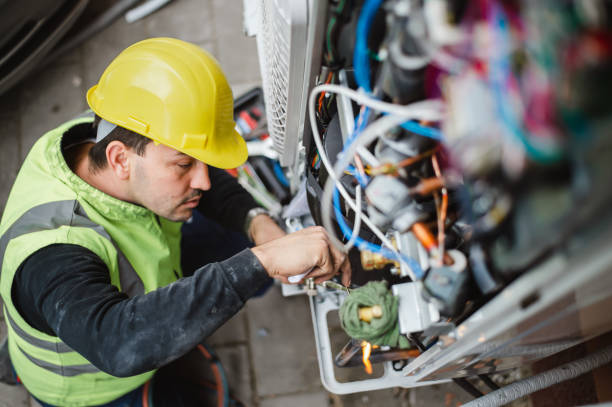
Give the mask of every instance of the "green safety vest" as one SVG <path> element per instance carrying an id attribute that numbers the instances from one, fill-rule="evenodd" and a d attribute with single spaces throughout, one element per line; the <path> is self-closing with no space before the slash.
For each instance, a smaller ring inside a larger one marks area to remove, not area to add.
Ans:
<path id="1" fill-rule="evenodd" d="M 92 187 L 70 170 L 61 151 L 62 134 L 75 125 L 92 121 L 92 116 L 75 119 L 44 135 L 34 146 L 25 160 L 10 194 L 0 225 L 0 293 L 4 302 L 4 314 L 7 322 L 9 353 L 16 372 L 29 392 L 46 403 L 61 406 L 87 406 L 103 404 L 113 400 L 140 386 L 152 377 L 154 371 L 120 379 L 101 371 L 57 337 L 48 335 L 33 328 L 20 315 L 12 302 L 11 289 L 16 270 L 26 258 L 38 250 L 51 244 L 63 243 L 80 245 L 96 253 L 108 267 L 111 283 L 130 297 L 149 292 L 172 283 L 182 274 L 180 266 L 180 223 L 160 218 L 146 208 L 116 199 Z"/>

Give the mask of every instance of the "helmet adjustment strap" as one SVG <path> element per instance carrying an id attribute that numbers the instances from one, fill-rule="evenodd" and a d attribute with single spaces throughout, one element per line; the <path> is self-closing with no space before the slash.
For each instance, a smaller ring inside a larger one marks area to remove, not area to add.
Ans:
<path id="1" fill-rule="evenodd" d="M 103 119 L 101 119 L 98 125 L 97 129 L 97 133 L 95 142 L 97 143 L 104 139 L 109 134 L 118 126 L 114 124 L 107 121 Z"/>

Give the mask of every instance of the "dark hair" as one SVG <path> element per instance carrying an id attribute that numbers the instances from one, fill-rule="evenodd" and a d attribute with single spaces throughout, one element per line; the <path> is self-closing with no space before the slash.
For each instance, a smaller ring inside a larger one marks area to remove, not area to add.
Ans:
<path id="1" fill-rule="evenodd" d="M 102 140 L 94 145 L 89 151 L 90 169 L 92 172 L 96 172 L 105 168 L 108 164 L 106 156 L 106 149 L 109 143 L 116 140 L 121 142 L 127 147 L 135 151 L 138 155 L 143 156 L 145 152 L 145 148 L 152 140 L 139 134 L 124 128 L 117 126 Z M 101 119 L 98 115 L 96 115 L 93 124 L 93 133 L 96 134 L 98 125 Z"/>

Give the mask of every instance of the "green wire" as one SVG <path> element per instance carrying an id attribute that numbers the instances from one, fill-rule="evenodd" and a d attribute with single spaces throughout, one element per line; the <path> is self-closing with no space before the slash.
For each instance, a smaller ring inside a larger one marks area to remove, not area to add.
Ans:
<path id="1" fill-rule="evenodd" d="M 368 50 L 369 56 L 373 59 L 379 62 L 383 60 L 382 59 L 379 54 L 376 53 L 371 50 Z"/>
<path id="2" fill-rule="evenodd" d="M 336 18 L 335 16 L 330 19 L 328 26 L 328 28 L 326 38 L 329 57 L 328 63 L 331 64 L 331 62 L 336 59 L 335 58 L 332 51 L 331 38 L 331 32 L 336 22 Z"/>
<path id="3" fill-rule="evenodd" d="M 332 63 L 335 59 L 335 55 L 333 53 L 332 48 L 331 37 L 331 33 L 337 21 L 336 15 L 342 12 L 346 4 L 346 0 L 342 0 L 336 8 L 334 13 L 335 15 L 330 19 L 326 35 L 326 40 L 329 57 L 328 63 Z"/>
<path id="4" fill-rule="evenodd" d="M 398 297 L 393 296 L 384 281 L 371 281 L 364 286 L 351 290 L 349 294 L 345 299 L 340 308 L 339 313 L 342 327 L 350 337 L 367 341 L 375 345 L 396 347 L 404 349 L 412 346 L 407 338 L 400 334 L 398 323 Z M 359 320 L 359 307 L 379 305 L 383 311 L 383 315 L 379 318 L 374 318 L 369 323 Z"/>

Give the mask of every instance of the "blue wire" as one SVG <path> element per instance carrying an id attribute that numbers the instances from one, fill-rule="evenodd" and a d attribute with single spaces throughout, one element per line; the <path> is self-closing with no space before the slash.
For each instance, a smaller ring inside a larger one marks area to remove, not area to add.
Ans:
<path id="1" fill-rule="evenodd" d="M 383 0 L 365 0 L 357 23 L 355 47 L 353 61 L 356 83 L 368 93 L 372 92 L 370 81 L 370 63 L 367 43 L 372 23 Z M 358 236 L 355 239 L 355 244 L 362 250 L 366 249 L 390 259 L 403 262 L 409 266 L 417 279 L 421 279 L 424 273 L 420 266 L 414 259 L 401 254 L 398 255 L 393 251 L 367 241 Z M 339 226 L 345 238 L 350 240 L 352 236 L 352 231 L 347 224 L 340 210 L 338 189 L 334 188 L 333 197 L 334 213 Z M 441 140 L 441 134 L 439 130 L 423 126 L 413 122 L 406 122 L 401 126 L 411 132 L 437 140 Z M 365 127 L 370 108 L 366 106 L 355 119 L 355 130 L 345 143 L 342 153 L 344 153 Z M 364 188 L 370 178 L 364 178 L 350 165 L 348 170 Z"/>
<path id="2" fill-rule="evenodd" d="M 357 235 L 355 242 L 356 246 L 361 250 L 365 249 L 375 253 L 379 253 L 386 258 L 406 263 L 413 272 L 417 279 L 421 279 L 424 273 L 419 264 L 413 258 L 400 254 L 398 255 L 392 251 L 379 245 L 374 244 L 363 239 Z M 338 188 L 334 188 L 333 197 L 333 203 L 335 216 L 338 224 L 345 238 L 350 241 L 353 232 L 344 219 L 340 209 Z M 342 155 L 346 150 L 354 141 L 366 126 L 367 119 L 370 109 L 366 106 L 355 119 L 355 130 L 349 137 L 343 148 Z M 440 139 L 441 137 L 439 130 L 423 126 L 410 121 L 405 123 L 410 128 L 406 129 L 413 132 L 427 137 Z M 350 166 L 347 169 L 349 173 L 355 177 L 364 189 L 369 182 L 369 177 L 365 176 L 365 180 L 361 175 L 354 167 Z"/>
<path id="3" fill-rule="evenodd" d="M 363 175 L 354 167 L 349 165 L 347 168 L 347 172 L 355 178 L 364 189 L 366 187 L 370 180 L 370 179 L 367 175 Z"/>
<path id="4" fill-rule="evenodd" d="M 401 124 L 401 127 L 408 131 L 418 135 L 430 138 L 437 141 L 443 141 L 443 137 L 442 133 L 439 129 L 432 127 L 422 125 L 414 121 L 409 120 Z M 369 108 L 367 106 L 357 117 L 355 121 L 355 126 L 356 130 L 354 132 L 348 140 L 349 144 L 362 132 L 365 127 L 366 123 L 366 118 L 369 112 Z M 363 114 L 364 118 L 361 122 L 361 126 L 357 127 L 357 123 L 359 123 L 360 118 Z"/>
<path id="5" fill-rule="evenodd" d="M 415 134 L 433 139 L 437 141 L 442 141 L 442 133 L 439 129 L 422 125 L 413 121 L 407 121 L 401 124 L 402 128 Z"/>
<path id="6" fill-rule="evenodd" d="M 355 129 L 353 133 L 349 136 L 343 148 L 342 154 L 346 151 L 347 147 L 351 145 L 353 141 L 357 138 L 358 134 L 362 131 L 365 126 L 365 118 L 369 112 L 369 108 L 367 107 L 362 110 L 355 120 Z M 349 165 L 346 169 L 349 174 L 353 176 L 359 183 L 364 189 L 371 179 L 366 175 L 360 174 L 354 166 Z M 361 122 L 361 124 L 358 129 L 358 126 L 363 114 L 364 118 Z"/>
<path id="7" fill-rule="evenodd" d="M 366 0 L 362 8 L 358 21 L 356 31 L 356 37 L 353 64 L 355 71 L 355 78 L 358 85 L 363 88 L 366 92 L 371 93 L 370 78 L 370 64 L 368 50 L 368 40 L 370 29 L 377 11 L 383 0 Z"/>
<path id="8" fill-rule="evenodd" d="M 370 82 L 370 62 L 367 45 L 370 29 L 376 14 L 383 0 L 366 0 L 363 6 L 357 23 L 355 47 L 353 58 L 353 62 L 355 73 L 355 77 L 357 84 L 367 92 L 372 93 Z M 407 121 L 400 126 L 413 133 L 440 141 L 442 140 L 442 135 L 439 129 L 427 127 L 411 121 Z M 355 131 L 349 139 L 350 142 L 355 139 L 365 126 L 365 119 L 359 129 L 355 126 Z M 368 108 L 362 112 L 366 118 L 370 108 Z M 357 124 L 362 114 L 355 119 Z"/>
<path id="9" fill-rule="evenodd" d="M 392 251 L 379 245 L 367 241 L 358 236 L 355 238 L 355 245 L 361 250 L 368 250 L 372 252 L 381 254 L 384 257 L 393 260 L 403 262 L 412 270 L 416 278 L 419 279 L 423 278 L 424 273 L 419 264 L 413 258 L 400 254 L 399 255 Z M 334 188 L 333 199 L 334 212 L 338 223 L 343 234 L 346 239 L 350 240 L 352 236 L 352 231 L 345 221 L 340 209 L 338 188 Z"/>
<path id="10" fill-rule="evenodd" d="M 346 145 L 344 146 L 344 150 L 352 144 L 352 143 L 363 130 L 366 125 L 366 120 L 370 110 L 367 105 L 358 115 L 355 119 L 354 129 L 353 133 L 349 135 Z"/>
<path id="11" fill-rule="evenodd" d="M 274 160 L 272 160 L 273 162 L 273 166 L 274 172 L 277 178 L 282 185 L 286 187 L 290 187 L 289 181 L 287 179 L 278 161 Z"/>

